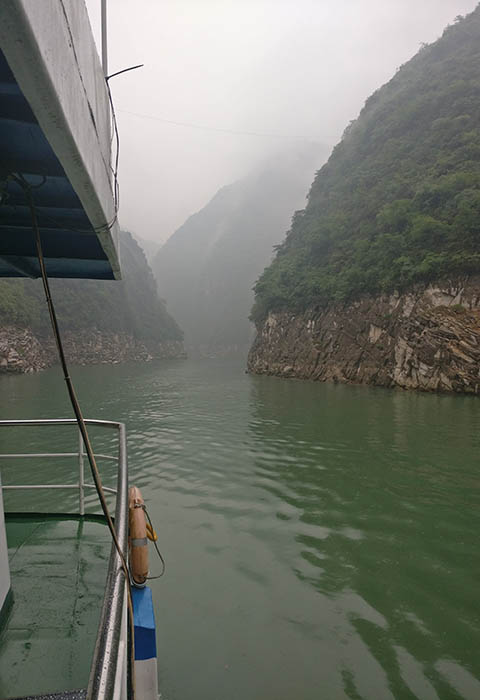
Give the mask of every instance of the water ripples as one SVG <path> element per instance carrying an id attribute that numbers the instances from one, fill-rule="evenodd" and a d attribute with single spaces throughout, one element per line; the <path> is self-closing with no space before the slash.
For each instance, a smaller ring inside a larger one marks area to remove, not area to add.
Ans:
<path id="1" fill-rule="evenodd" d="M 104 387 L 102 413 L 114 411 L 127 423 L 131 479 L 144 490 L 167 560 L 167 577 L 153 584 L 160 630 L 160 681 L 164 700 L 217 697 L 266 699 L 407 698 L 480 698 L 478 647 L 480 642 L 478 533 L 480 525 L 479 432 L 478 402 L 468 397 L 441 397 L 244 376 L 241 366 L 204 361 L 109 368 L 83 368 L 84 379 Z"/>
<path id="2" fill-rule="evenodd" d="M 472 436 L 471 432 L 458 441 L 462 401 L 457 401 L 455 425 L 449 412 L 443 429 L 424 410 L 426 401 L 438 406 L 438 397 L 415 397 L 341 387 L 321 387 L 260 378 L 243 385 L 244 394 L 219 403 L 196 387 L 193 404 L 186 409 L 180 392 L 174 395 L 167 410 L 155 408 L 155 400 L 146 412 L 154 427 L 132 438 L 138 445 L 137 456 L 144 459 L 140 478 L 150 489 L 158 476 L 163 494 L 172 495 L 195 533 L 203 533 L 201 543 L 213 566 L 226 568 L 236 578 L 238 591 L 251 586 L 259 598 L 266 592 L 277 617 L 289 628 L 290 643 L 300 644 L 309 660 L 315 658 L 326 643 L 335 673 L 319 666 L 309 688 L 302 679 L 297 697 L 314 697 L 323 682 L 329 698 L 480 697 L 475 649 L 480 640 L 476 600 L 478 514 L 464 508 L 478 501 L 478 479 L 472 450 L 464 451 Z M 453 434 L 462 447 L 462 458 L 448 439 Z"/>

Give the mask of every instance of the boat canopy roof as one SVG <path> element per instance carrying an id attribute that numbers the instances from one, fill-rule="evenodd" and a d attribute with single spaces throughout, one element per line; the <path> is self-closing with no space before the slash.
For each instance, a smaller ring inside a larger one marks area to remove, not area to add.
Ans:
<path id="1" fill-rule="evenodd" d="M 112 279 L 120 277 L 117 249 L 118 233 L 110 161 L 110 119 L 107 87 L 94 43 L 85 5 L 74 0 L 64 0 L 60 4 L 5 0 L 0 5 L 0 277 L 40 277 L 29 201 L 19 180 L 29 184 L 39 226 L 47 272 L 50 277 Z"/>

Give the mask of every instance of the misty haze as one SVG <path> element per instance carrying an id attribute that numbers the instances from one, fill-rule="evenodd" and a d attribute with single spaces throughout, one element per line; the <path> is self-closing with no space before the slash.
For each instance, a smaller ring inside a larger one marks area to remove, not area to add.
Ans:
<path id="1" fill-rule="evenodd" d="M 256 0 L 190 0 L 160 2 L 149 0 L 136 7 L 126 0 L 117 0 L 109 15 L 109 73 L 141 63 L 145 67 L 111 80 L 121 137 L 122 225 L 143 238 L 163 242 L 222 187 L 244 177 L 269 155 L 291 148 L 292 143 L 317 141 L 333 147 L 350 121 L 356 118 L 367 97 L 394 74 L 423 44 L 437 40 L 446 25 L 475 7 L 475 0 L 357 0 L 281 2 Z M 99 2 L 87 0 L 94 32 L 99 42 Z M 196 126 L 178 126 L 174 122 Z"/>
<path id="2" fill-rule="evenodd" d="M 475 700 L 480 697 L 478 596 L 480 335 L 480 5 L 477 0 L 149 0 L 24 0 L 0 3 L 0 696 L 190 700 L 404 700 Z"/>

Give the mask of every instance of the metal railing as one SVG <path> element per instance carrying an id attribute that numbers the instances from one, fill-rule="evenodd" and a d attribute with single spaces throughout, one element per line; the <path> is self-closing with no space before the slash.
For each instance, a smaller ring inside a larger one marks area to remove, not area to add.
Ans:
<path id="1" fill-rule="evenodd" d="M 78 467 L 79 479 L 77 484 L 26 484 L 4 485 L 2 489 L 15 491 L 22 490 L 78 489 L 79 495 L 79 515 L 85 515 L 85 489 L 95 489 L 95 485 L 85 482 L 84 473 L 84 459 L 86 455 L 82 437 L 79 430 L 78 452 L 32 453 L 6 453 L 0 454 L 0 459 L 26 459 L 30 458 L 41 459 L 47 458 L 51 459 L 76 457 L 78 461 Z M 41 419 L 37 420 L 0 420 L 0 427 L 27 426 L 41 426 L 76 425 L 76 421 L 72 419 Z M 121 424 L 115 422 L 89 419 L 85 421 L 87 425 L 111 428 L 118 428 Z M 119 456 L 100 454 L 95 454 L 96 458 L 118 462 Z M 116 489 L 103 486 L 104 491 L 115 494 L 117 493 Z"/>
<path id="2" fill-rule="evenodd" d="M 125 579 L 120 556 L 112 542 L 100 620 L 92 662 L 87 693 L 87 700 L 112 700 L 128 696 L 126 682 L 128 665 L 127 658 L 127 631 L 126 618 L 127 602 L 126 587 L 128 583 Z M 85 423 L 89 426 L 103 427 L 118 431 L 118 453 L 117 457 L 97 453 L 96 457 L 117 461 L 117 489 L 104 487 L 104 490 L 116 494 L 114 522 L 120 548 L 125 558 L 127 557 L 128 530 L 128 471 L 125 427 L 123 423 L 101 420 L 86 419 Z M 77 484 L 2 485 L 2 490 L 45 489 L 79 489 L 79 504 L 78 515 L 85 516 L 84 488 L 96 488 L 93 484 L 86 483 L 84 477 L 84 451 L 83 441 L 80 434 L 78 452 L 60 453 L 12 453 L 0 454 L 0 459 L 77 457 L 78 461 L 79 477 Z M 77 424 L 75 419 L 40 419 L 38 420 L 0 420 L 0 427 L 53 426 L 73 426 Z"/>

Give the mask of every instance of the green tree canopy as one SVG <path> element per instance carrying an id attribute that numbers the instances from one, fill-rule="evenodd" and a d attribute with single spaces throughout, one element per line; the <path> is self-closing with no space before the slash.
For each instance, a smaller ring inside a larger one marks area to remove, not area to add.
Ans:
<path id="1" fill-rule="evenodd" d="M 121 281 L 73 280 L 51 279 L 50 285 L 61 329 L 74 330 L 93 328 L 104 331 L 123 332 L 131 334 L 139 339 L 159 341 L 170 340 L 181 340 L 183 335 L 173 318 L 167 313 L 164 303 L 159 299 L 153 274 L 140 247 L 129 232 L 122 231 L 120 237 L 120 252 L 122 275 Z M 0 280 L 0 323 L 27 326 L 41 332 L 50 328 L 41 280 L 16 279 L 12 280 Z"/>
<path id="2" fill-rule="evenodd" d="M 325 166 L 318 172 L 310 191 L 306 209 L 294 215 L 291 227 L 274 260 L 257 281 L 252 318 L 258 322 L 271 310 L 303 308 L 351 298 L 366 293 L 378 293 L 449 275 L 480 272 L 480 5 L 475 11 L 446 29 L 442 37 L 432 45 L 424 46 L 415 57 L 402 67 L 390 81 L 368 99 L 358 119 L 349 125 Z"/>

